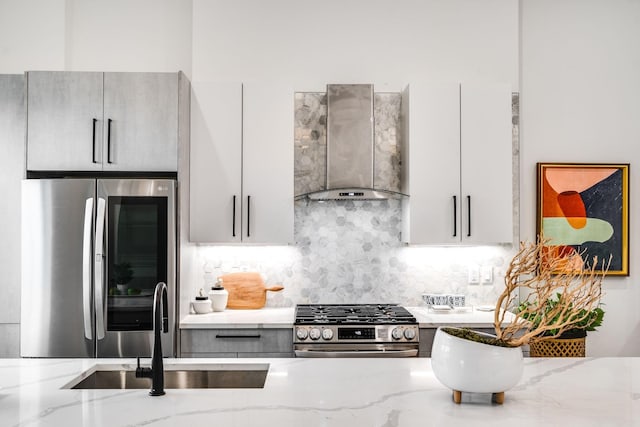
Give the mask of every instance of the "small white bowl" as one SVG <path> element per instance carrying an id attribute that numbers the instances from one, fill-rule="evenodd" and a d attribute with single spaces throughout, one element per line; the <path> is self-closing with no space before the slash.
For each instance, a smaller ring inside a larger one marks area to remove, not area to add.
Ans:
<path id="1" fill-rule="evenodd" d="M 211 303 L 212 302 L 208 299 L 204 300 L 195 300 L 191 302 L 193 309 L 196 314 L 203 314 L 211 312 L 212 307 Z"/>

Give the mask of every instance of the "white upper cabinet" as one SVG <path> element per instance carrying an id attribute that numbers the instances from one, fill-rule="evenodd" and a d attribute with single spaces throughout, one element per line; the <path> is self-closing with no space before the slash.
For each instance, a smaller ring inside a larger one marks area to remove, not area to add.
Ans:
<path id="1" fill-rule="evenodd" d="M 178 124 L 178 73 L 112 73 L 90 72 L 46 72 L 27 72 L 28 80 L 27 169 L 34 171 L 177 171 Z"/>
<path id="2" fill-rule="evenodd" d="M 293 243 L 294 204 L 294 92 L 290 86 L 272 83 L 244 83 L 243 101 L 243 241 L 251 243 Z"/>
<path id="3" fill-rule="evenodd" d="M 453 83 L 436 85 L 411 84 L 404 94 L 405 133 L 408 137 L 408 152 L 405 159 L 406 177 L 406 191 L 411 196 L 405 203 L 405 216 L 403 226 L 403 241 L 412 244 L 434 244 L 439 245 L 511 243 L 513 218 L 511 110 L 511 91 L 508 85 L 478 85 Z"/>
<path id="4" fill-rule="evenodd" d="M 194 82 L 192 86 L 191 107 L 190 182 L 190 241 L 208 243 L 222 242 L 241 242 L 242 164 L 242 83 L 210 83 Z"/>
<path id="5" fill-rule="evenodd" d="M 462 84 L 461 89 L 461 161 L 462 229 L 462 242 L 470 244 L 513 243 L 513 166 L 511 89 L 509 85 L 476 85 Z"/>
<path id="6" fill-rule="evenodd" d="M 293 242 L 293 90 L 287 86 L 276 84 L 252 83 L 197 83 L 193 85 L 191 117 L 190 179 L 190 241 L 205 243 L 241 243 L 288 244 Z"/>

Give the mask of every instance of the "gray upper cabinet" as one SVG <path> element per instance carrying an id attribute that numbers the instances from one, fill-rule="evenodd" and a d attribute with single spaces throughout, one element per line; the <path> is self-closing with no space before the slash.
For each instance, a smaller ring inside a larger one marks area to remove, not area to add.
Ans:
<path id="1" fill-rule="evenodd" d="M 179 73 L 112 73 L 90 72 L 28 72 L 28 83 L 27 170 L 119 171 L 177 171 L 179 79 Z"/>
<path id="2" fill-rule="evenodd" d="M 28 77 L 27 170 L 75 170 L 98 171 L 102 169 L 103 74 L 98 72 L 28 72 Z"/>
<path id="3" fill-rule="evenodd" d="M 106 147 L 106 158 L 104 162 L 104 170 L 154 171 L 177 171 L 178 115 L 178 77 L 176 73 L 104 73 L 104 111 Z"/>

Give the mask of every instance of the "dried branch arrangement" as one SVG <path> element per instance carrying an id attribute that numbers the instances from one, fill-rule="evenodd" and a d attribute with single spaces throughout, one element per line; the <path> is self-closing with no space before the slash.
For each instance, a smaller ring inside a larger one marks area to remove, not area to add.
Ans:
<path id="1" fill-rule="evenodd" d="M 595 270 L 599 262 L 595 256 L 591 264 L 578 269 L 566 267 L 577 264 L 560 255 L 547 245 L 549 240 L 540 235 L 535 243 L 521 243 L 520 249 L 511 262 L 505 276 L 505 289 L 497 300 L 494 321 L 494 326 L 497 339 L 511 346 L 520 346 L 533 342 L 556 338 L 566 331 L 572 329 L 589 329 L 594 322 L 601 321 L 604 313 L 599 307 L 602 292 L 601 287 L 602 281 L 610 265 L 611 259 L 606 263 L 602 262 L 602 270 Z M 513 321 L 505 322 L 506 312 L 517 306 Z M 516 304 L 519 294 L 526 295 L 524 300 Z M 577 258 L 583 254 L 574 254 Z"/>

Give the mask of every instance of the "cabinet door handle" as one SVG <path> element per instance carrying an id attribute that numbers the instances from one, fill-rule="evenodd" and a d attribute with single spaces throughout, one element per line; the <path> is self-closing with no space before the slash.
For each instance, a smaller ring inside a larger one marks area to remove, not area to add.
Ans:
<path id="1" fill-rule="evenodd" d="M 241 335 L 228 335 L 216 334 L 216 338 L 240 339 L 247 339 L 245 338 L 253 339 L 257 339 L 261 338 L 261 334 Z"/>
<path id="2" fill-rule="evenodd" d="M 250 237 L 250 209 L 251 203 L 250 205 L 251 196 L 247 196 L 247 237 Z"/>
<path id="3" fill-rule="evenodd" d="M 232 216 L 232 237 L 236 237 L 235 231 L 236 221 L 236 195 L 233 195 L 233 199 Z"/>
<path id="4" fill-rule="evenodd" d="M 467 233 L 467 237 L 470 237 L 471 235 L 471 197 L 469 194 L 467 197 L 467 212 L 468 216 Z"/>
<path id="5" fill-rule="evenodd" d="M 454 195 L 452 196 L 453 202 L 453 237 L 457 237 L 457 197 L 458 196 Z"/>
<path id="6" fill-rule="evenodd" d="M 112 119 L 108 119 L 107 134 L 107 160 L 110 165 L 112 163 L 111 156 L 111 127 Z"/>
<path id="7" fill-rule="evenodd" d="M 93 117 L 92 122 L 92 163 L 97 163 L 96 158 L 96 145 L 95 147 L 96 141 L 96 125 L 97 119 Z"/>

